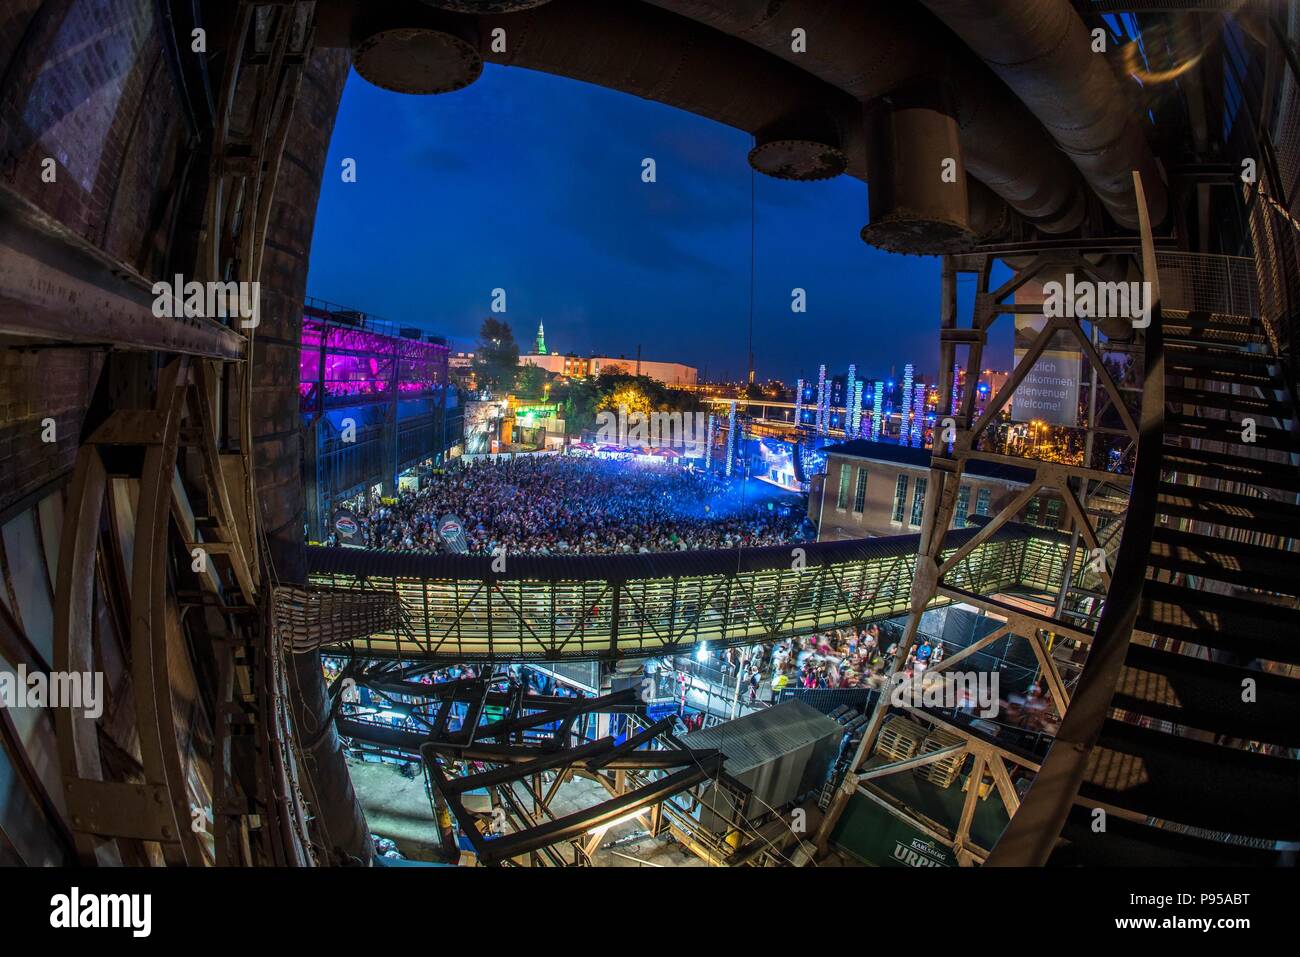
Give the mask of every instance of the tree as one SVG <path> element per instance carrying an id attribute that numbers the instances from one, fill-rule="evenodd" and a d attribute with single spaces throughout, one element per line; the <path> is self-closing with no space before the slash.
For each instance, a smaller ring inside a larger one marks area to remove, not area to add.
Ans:
<path id="1" fill-rule="evenodd" d="M 644 375 L 636 376 L 620 369 L 603 369 L 595 382 L 600 398 L 599 408 L 617 410 L 620 406 L 626 407 L 629 412 L 672 411 L 691 412 L 701 407 L 695 393 L 669 388 L 659 381 Z"/>
<path id="2" fill-rule="evenodd" d="M 519 371 L 515 390 L 522 396 L 530 398 L 538 398 L 542 396 L 547 375 L 544 369 L 534 365 L 525 365 Z"/>
<path id="3" fill-rule="evenodd" d="M 595 424 L 595 414 L 598 396 L 594 383 L 590 380 L 571 380 L 567 383 L 553 388 L 551 396 L 563 411 L 563 417 L 566 422 L 566 432 L 570 435 L 580 435 L 584 429 L 593 428 Z"/>
<path id="4" fill-rule="evenodd" d="M 655 406 L 651 398 L 635 379 L 617 384 L 612 390 L 602 394 L 598 406 L 599 410 L 622 411 L 628 414 L 638 413 L 647 414 L 655 410 Z"/>
<path id="5" fill-rule="evenodd" d="M 495 392 L 512 389 L 518 370 L 519 348 L 509 324 L 490 317 L 484 320 L 480 330 L 480 342 L 475 353 L 475 362 L 479 383 Z"/>

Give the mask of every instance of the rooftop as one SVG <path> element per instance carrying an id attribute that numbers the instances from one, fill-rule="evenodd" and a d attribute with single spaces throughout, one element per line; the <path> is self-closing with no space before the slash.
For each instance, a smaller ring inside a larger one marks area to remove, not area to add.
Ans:
<path id="1" fill-rule="evenodd" d="M 923 469 L 929 468 L 932 454 L 930 449 L 912 447 L 864 439 L 856 439 L 825 447 L 822 451 L 826 454 L 888 462 Z M 963 472 L 977 476 L 1026 485 L 1033 479 L 1034 473 L 1029 469 L 972 459 L 967 459 Z"/>

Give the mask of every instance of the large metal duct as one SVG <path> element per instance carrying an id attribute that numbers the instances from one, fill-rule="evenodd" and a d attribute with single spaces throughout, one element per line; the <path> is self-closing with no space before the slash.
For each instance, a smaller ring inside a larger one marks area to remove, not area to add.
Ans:
<path id="1" fill-rule="evenodd" d="M 1166 215 L 1167 195 L 1152 153 L 1103 54 L 1092 53 L 1088 29 L 1067 0 L 921 0 L 982 58 L 997 75 L 1019 96 L 1065 151 L 1119 224 L 1134 230 L 1138 225 L 1137 203 L 1131 172 L 1140 171 L 1153 223 L 1159 223 Z"/>
<path id="2" fill-rule="evenodd" d="M 775 173 L 793 178 L 820 178 L 845 172 L 863 179 L 866 170 L 859 105 L 841 91 L 747 44 L 631 0 L 318 0 L 317 45 L 352 47 L 358 72 L 377 85 L 409 93 L 446 93 L 476 79 L 483 61 L 528 68 L 577 79 L 669 104 L 751 133 Z M 775 144 L 780 139 L 808 144 L 802 155 Z"/>
<path id="3" fill-rule="evenodd" d="M 818 179 L 846 171 L 860 178 L 865 176 L 865 152 L 859 103 L 841 91 L 741 41 L 640 3 L 555 0 L 548 4 L 513 15 L 478 17 L 479 51 L 484 60 L 573 78 L 662 102 L 753 134 L 772 171 L 789 178 Z M 493 37 L 503 30 L 505 52 L 493 51 Z"/>
<path id="4" fill-rule="evenodd" d="M 756 144 L 749 157 L 756 170 L 783 178 L 813 180 L 846 173 L 865 180 L 867 176 L 862 104 L 854 96 L 746 42 L 690 20 L 633 0 L 559 0 L 506 15 L 457 16 L 443 0 L 396 0 L 351 8 L 342 0 L 330 0 L 322 6 L 321 36 L 352 43 L 358 72 L 381 85 L 410 92 L 442 92 L 477 76 L 477 60 L 524 67 L 589 82 L 668 104 L 754 134 Z M 904 202 L 912 227 L 896 235 L 910 244 L 887 246 L 909 252 L 940 252 L 1007 226 L 1009 214 L 988 191 L 978 191 L 978 208 L 957 209 L 949 189 L 942 215 L 930 232 L 915 214 L 930 202 Z M 1006 178 L 988 177 L 1002 192 L 1019 197 L 1018 210 L 1039 222 L 1042 211 L 1060 208 L 1067 200 L 1043 197 L 1032 175 L 1018 182 L 1011 163 Z M 1048 212 L 1042 219 L 1047 228 L 1073 226 Z M 474 58 L 463 55 L 466 42 L 474 44 Z M 439 65 L 419 62 L 427 56 L 447 61 Z"/>
<path id="5" fill-rule="evenodd" d="M 1020 214 L 1046 233 L 1064 233 L 1079 226 L 1086 210 L 1076 174 L 1034 118 L 1003 86 L 924 9 L 902 2 L 877 3 L 854 0 L 648 0 L 656 5 L 756 45 L 866 103 L 900 88 L 923 81 L 946 84 L 958 130 L 962 165 L 969 174 L 985 184 Z M 803 30 L 807 48 L 796 52 L 794 38 L 795 30 Z"/>
<path id="6" fill-rule="evenodd" d="M 742 42 L 635 2 L 599 3 L 575 0 L 545 4 L 462 0 L 388 0 L 384 3 L 358 4 L 352 19 L 350 39 L 356 71 L 376 85 L 399 92 L 423 94 L 453 92 L 478 78 L 484 60 L 534 69 L 609 87 L 681 108 L 752 133 L 757 141 L 750 158 L 758 169 L 778 177 L 805 180 L 824 179 L 848 171 L 862 177 L 864 168 L 861 122 L 855 102 L 838 90 Z M 482 17 L 458 14 L 481 8 Z"/>
<path id="7" fill-rule="evenodd" d="M 999 236 L 1004 235 L 1011 225 L 1012 215 L 1009 206 L 987 186 L 979 180 L 969 176 L 965 179 L 968 204 L 969 225 L 978 242 L 990 241 Z"/>
<path id="8" fill-rule="evenodd" d="M 869 221 L 860 236 L 871 245 L 893 252 L 922 251 L 932 253 L 957 252 L 970 245 L 974 237 L 971 229 L 967 179 L 953 168 L 946 176 L 942 169 L 943 158 L 960 157 L 958 129 L 943 85 L 929 82 L 893 92 L 886 102 L 877 99 L 865 111 L 867 154 Z"/>
<path id="9" fill-rule="evenodd" d="M 581 0 L 556 0 L 543 7 L 513 16 L 479 18 L 480 52 L 486 60 L 572 77 L 659 101 L 753 133 L 758 142 L 749 159 L 759 171 L 786 178 L 817 179 L 843 172 L 867 180 L 867 145 L 860 98 L 806 71 L 806 62 L 788 63 L 740 39 L 645 4 L 629 2 L 586 3 Z M 908 188 L 921 184 L 917 177 L 889 177 L 889 186 L 873 194 L 899 197 L 900 205 L 883 213 L 891 226 L 865 239 L 895 251 L 933 253 L 949 251 L 1006 226 L 1010 218 L 1005 206 L 986 190 L 977 189 L 978 207 L 966 207 L 968 159 L 959 186 L 938 192 L 940 155 L 933 157 L 934 182 L 913 197 Z M 999 155 L 998 167 L 986 178 L 1000 195 L 1015 197 L 1012 207 L 1050 230 L 1061 231 L 1078 225 L 1083 212 L 1068 164 L 1060 161 L 1053 188 L 1045 189 L 1041 172 L 1018 173 L 1016 164 Z M 1001 106 L 1025 114 L 1024 130 L 1037 131 L 1041 142 L 1027 145 L 1020 130 L 1002 130 L 1012 150 L 1042 145 L 1045 156 L 1055 156 L 1049 142 L 1016 101 L 1008 95 Z M 887 150 L 906 152 L 909 144 L 941 142 L 943 135 L 919 134 L 916 125 L 901 123 L 881 127 L 900 133 L 901 142 L 887 144 Z M 950 150 L 962 165 L 960 118 L 956 118 Z M 505 30 L 507 50 L 502 54 L 491 51 L 491 38 L 497 29 Z"/>

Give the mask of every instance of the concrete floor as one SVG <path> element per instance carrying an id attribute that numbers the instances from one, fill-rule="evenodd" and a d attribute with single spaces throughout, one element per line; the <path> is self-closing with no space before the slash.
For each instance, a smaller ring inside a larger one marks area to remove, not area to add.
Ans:
<path id="1" fill-rule="evenodd" d="M 422 773 L 411 779 L 403 777 L 396 764 L 361 762 L 349 756 L 348 765 L 372 833 L 393 840 L 403 855 L 412 860 L 434 861 L 439 859 L 440 844 Z M 621 840 L 645 830 L 644 823 L 636 819 L 609 827 L 592 859 L 596 866 L 621 867 L 663 866 L 706 866 L 701 860 L 667 836 L 652 840 L 647 834 L 625 843 Z M 586 778 L 575 776 L 560 787 L 551 805 L 553 815 L 561 817 L 609 799 L 609 794 L 602 786 Z M 531 797 L 521 785 L 515 785 L 522 805 L 531 809 Z M 566 860 L 572 855 L 566 843 L 562 848 L 562 855 Z M 546 774 L 544 788 L 553 779 Z"/>
<path id="2" fill-rule="evenodd" d="M 437 861 L 440 854 L 440 842 L 436 825 L 426 792 L 422 772 L 411 779 L 403 778 L 396 764 L 361 762 L 349 755 L 347 761 L 353 784 L 364 809 L 372 833 L 393 840 L 402 854 L 412 860 Z"/>
<path id="3" fill-rule="evenodd" d="M 654 839 L 645 834 L 634 840 L 623 840 L 646 830 L 646 825 L 642 820 L 635 819 L 609 827 L 603 836 L 600 846 L 593 855 L 593 865 L 601 867 L 634 867 L 653 866 L 668 867 L 707 866 L 700 859 L 675 841 L 666 836 Z M 587 778 L 575 776 L 563 784 L 550 805 L 555 817 L 562 817 L 610 799 L 609 792 L 599 784 Z M 522 798 L 525 793 L 522 788 L 517 788 Z"/>

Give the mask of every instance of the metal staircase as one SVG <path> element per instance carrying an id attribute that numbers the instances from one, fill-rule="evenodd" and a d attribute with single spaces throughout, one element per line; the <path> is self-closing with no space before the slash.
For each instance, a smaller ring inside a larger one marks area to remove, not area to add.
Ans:
<path id="1" fill-rule="evenodd" d="M 1294 863 L 1300 840 L 1300 679 L 1293 676 L 1300 661 L 1300 508 L 1296 400 L 1286 392 L 1279 358 L 1269 353 L 1258 322 L 1193 313 L 1166 316 L 1146 368 L 1160 370 L 1161 415 L 1144 415 L 1142 451 L 1154 457 L 1144 502 L 1137 482 L 1126 537 L 1138 522 L 1150 523 L 1136 539 L 1145 556 L 1130 556 L 1130 569 L 1142 582 L 1137 595 L 1111 595 L 1114 642 L 1098 641 L 1086 671 L 1099 687 L 1090 704 L 1081 688 L 1056 746 L 1067 750 L 1049 761 L 989 863 L 1115 865 L 1271 865 Z M 1115 569 L 1121 592 L 1124 569 Z"/>

